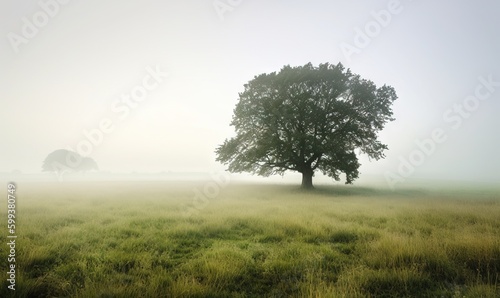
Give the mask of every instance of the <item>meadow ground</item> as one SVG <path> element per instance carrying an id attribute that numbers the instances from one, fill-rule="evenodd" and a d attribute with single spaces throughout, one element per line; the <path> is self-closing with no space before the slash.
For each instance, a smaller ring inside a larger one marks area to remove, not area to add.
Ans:
<path id="1" fill-rule="evenodd" d="M 320 186 L 314 192 L 305 192 L 292 185 L 231 185 L 220 189 L 219 196 L 202 205 L 198 204 L 200 211 L 188 217 L 184 216 L 185 206 L 193 201 L 193 188 L 204 186 L 183 182 L 82 182 L 44 183 L 26 182 L 17 184 L 17 196 L 16 297 L 500 297 L 500 195 L 498 191 L 435 191 L 411 190 L 393 192 L 362 187 Z M 0 245 L 0 266 L 5 272 L 9 264 L 7 258 L 9 246 Z M 0 283 L 0 297 L 12 296 L 5 274 Z M 2 221 L 6 221 L 6 211 L 2 206 Z M 6 225 L 2 224 L 2 235 L 7 235 Z"/>

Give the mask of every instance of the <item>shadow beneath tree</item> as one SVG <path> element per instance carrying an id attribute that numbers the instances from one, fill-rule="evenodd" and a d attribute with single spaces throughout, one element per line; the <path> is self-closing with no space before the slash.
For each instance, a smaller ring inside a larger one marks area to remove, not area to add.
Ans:
<path id="1" fill-rule="evenodd" d="M 306 189 L 298 188 L 299 192 L 306 194 L 314 195 L 315 194 L 325 196 L 351 196 L 374 197 L 420 197 L 428 195 L 428 191 L 422 190 L 424 189 L 413 188 L 393 190 L 372 187 L 335 185 L 336 186 L 322 185 L 318 185 L 311 189 Z"/>

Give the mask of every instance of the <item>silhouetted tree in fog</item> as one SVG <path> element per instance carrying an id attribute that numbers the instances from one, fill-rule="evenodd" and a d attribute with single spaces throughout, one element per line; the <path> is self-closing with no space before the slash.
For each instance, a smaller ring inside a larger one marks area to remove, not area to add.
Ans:
<path id="1" fill-rule="evenodd" d="M 355 148 L 374 159 L 382 158 L 387 147 L 377 139 L 377 133 L 382 130 L 387 122 L 393 120 L 391 105 L 397 98 L 394 88 L 385 85 L 378 88 L 373 82 L 363 79 L 347 70 L 341 64 L 333 65 L 326 63 L 315 67 L 311 63 L 297 67 L 284 66 L 279 73 L 261 74 L 245 85 L 235 109 L 231 125 L 235 127 L 236 136 L 228 140 L 216 149 L 217 160 L 229 166 L 228 170 L 232 172 L 250 172 L 265 176 L 278 173 L 282 174 L 288 170 L 302 172 L 302 188 L 313 188 L 312 178 L 316 169 L 338 181 L 342 172 L 346 174 L 346 183 L 352 183 L 359 175 L 358 169 L 360 165 L 355 152 Z"/>
<path id="2" fill-rule="evenodd" d="M 88 157 L 84 157 L 75 152 L 63 149 L 53 151 L 47 156 L 43 162 L 42 171 L 59 173 L 64 172 L 84 172 L 94 170 L 98 170 L 97 164 L 92 158 Z"/>

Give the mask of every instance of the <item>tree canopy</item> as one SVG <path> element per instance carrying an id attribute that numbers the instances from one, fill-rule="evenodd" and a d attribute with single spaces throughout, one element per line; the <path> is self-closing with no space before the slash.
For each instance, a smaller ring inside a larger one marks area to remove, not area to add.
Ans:
<path id="1" fill-rule="evenodd" d="M 392 104 L 397 98 L 395 90 L 389 86 L 378 87 L 371 81 L 364 79 L 345 68 L 340 63 L 336 65 L 325 63 L 316 67 L 310 63 L 298 67 L 284 66 L 279 73 L 260 74 L 245 85 L 234 110 L 231 125 L 235 128 L 236 136 L 226 140 L 216 149 L 217 161 L 227 165 L 230 172 L 248 172 L 264 176 L 283 173 L 288 170 L 302 173 L 302 187 L 313 188 L 312 177 L 317 170 L 339 182 L 341 173 L 345 174 L 346 184 L 350 184 L 358 177 L 360 164 L 355 149 L 375 160 L 382 158 L 387 147 L 377 139 L 377 133 L 382 130 L 387 122 L 393 120 Z"/>
<path id="2" fill-rule="evenodd" d="M 59 149 L 54 151 L 47 156 L 44 161 L 42 167 L 42 171 L 49 172 L 54 172 L 58 173 L 67 172 L 84 172 L 92 170 L 98 170 L 97 164 L 92 158 L 88 157 L 84 157 L 75 152 L 63 149 Z"/>

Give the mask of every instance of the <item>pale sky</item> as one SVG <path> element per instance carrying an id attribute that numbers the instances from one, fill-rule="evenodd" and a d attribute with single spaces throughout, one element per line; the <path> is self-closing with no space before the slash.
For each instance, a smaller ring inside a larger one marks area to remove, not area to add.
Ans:
<path id="1" fill-rule="evenodd" d="M 103 120 L 108 131 L 91 149 L 89 156 L 96 160 L 101 170 L 116 172 L 150 172 L 171 171 L 204 172 L 221 170 L 225 167 L 215 162 L 215 148 L 234 133 L 230 124 L 233 109 L 244 84 L 256 75 L 280 70 L 282 66 L 342 62 L 346 67 L 379 85 L 387 84 L 394 87 L 399 97 L 393 108 L 395 119 L 379 136 L 389 147 L 384 160 L 372 161 L 362 158 L 361 174 L 383 177 L 389 172 L 404 177 L 500 182 L 499 134 L 500 86 L 500 2 L 495 0 L 473 1 L 388 0 L 380 1 L 272 1 L 254 0 L 102 1 L 60 0 L 24 1 L 2 0 L 0 4 L 0 122 L 0 173 L 18 170 L 28 173 L 40 172 L 43 159 L 55 149 L 75 149 L 82 141 L 88 141 L 83 131 L 94 131 Z M 144 80 L 149 89 L 141 102 L 132 102 L 134 108 L 121 101 L 123 96 L 143 89 Z M 437 128 L 441 134 L 439 141 L 424 154 L 415 142 L 430 138 Z M 401 159 L 414 160 L 411 173 L 403 173 Z M 160 73 L 157 82 L 150 74 L 155 71 Z M 461 111 L 456 105 L 467 105 Z"/>

